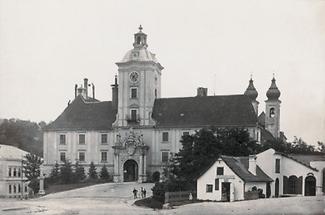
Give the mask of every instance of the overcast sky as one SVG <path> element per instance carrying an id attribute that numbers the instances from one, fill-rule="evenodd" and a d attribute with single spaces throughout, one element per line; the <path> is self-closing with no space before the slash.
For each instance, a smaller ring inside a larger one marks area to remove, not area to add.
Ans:
<path id="1" fill-rule="evenodd" d="M 318 140 L 325 141 L 325 0 L 286 0 L 190 1 L 138 1 L 50 0 L 0 0 L 0 118 L 17 118 L 48 122 L 56 119 L 74 96 L 74 83 L 81 84 L 84 76 L 96 85 L 96 97 L 101 100 L 111 100 L 111 85 L 117 70 L 115 63 L 121 60 L 126 52 L 132 48 L 133 34 L 137 32 L 140 23 L 144 27 L 143 31 L 148 34 L 149 49 L 156 54 L 159 61 L 165 68 L 162 73 L 162 97 L 176 97 L 195 96 L 197 86 L 209 87 L 209 95 L 241 94 L 246 90 L 251 73 L 259 95 L 260 111 L 264 110 L 265 94 L 271 83 L 272 76 L 274 72 L 281 95 L 281 128 L 291 141 L 295 135 L 314 145 Z"/>

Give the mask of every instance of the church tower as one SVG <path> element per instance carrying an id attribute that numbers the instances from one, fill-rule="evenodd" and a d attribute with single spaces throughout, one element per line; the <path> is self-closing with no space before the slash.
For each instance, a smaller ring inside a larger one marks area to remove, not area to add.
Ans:
<path id="1" fill-rule="evenodd" d="M 157 60 L 154 54 L 148 50 L 147 35 L 141 31 L 144 30 L 140 24 L 138 33 L 134 34 L 134 38 L 133 49 L 127 52 L 121 62 L 116 63 L 118 67 L 118 83 L 119 88 L 118 93 L 118 105 L 117 118 L 113 126 L 122 127 L 127 127 L 146 126 L 153 125 L 154 123 L 151 118 L 152 111 L 155 99 L 161 97 L 161 72 L 163 68 Z"/>
<path id="2" fill-rule="evenodd" d="M 265 114 L 266 112 L 265 121 L 265 127 L 275 138 L 279 138 L 280 134 L 280 106 L 281 102 L 279 99 L 281 93 L 280 92 L 276 85 L 276 81 L 274 77 L 273 77 L 271 85 L 266 94 L 267 98 L 268 98 L 265 102 L 265 109 L 266 107 Z"/>

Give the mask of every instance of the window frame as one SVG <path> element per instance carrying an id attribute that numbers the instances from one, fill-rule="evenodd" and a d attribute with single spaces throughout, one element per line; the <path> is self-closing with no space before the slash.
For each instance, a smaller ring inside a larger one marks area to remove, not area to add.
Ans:
<path id="1" fill-rule="evenodd" d="M 212 193 L 213 191 L 213 184 L 206 184 L 206 193 Z"/>
<path id="2" fill-rule="evenodd" d="M 162 142 L 169 142 L 169 132 L 167 131 L 163 131 L 162 134 Z M 168 136 L 163 136 L 166 135 Z"/>
<path id="3" fill-rule="evenodd" d="M 86 143 L 86 134 L 84 133 L 79 133 L 78 136 L 78 144 L 81 145 L 85 145 Z M 82 143 L 81 141 L 82 139 L 79 137 L 82 137 L 83 135 L 83 141 Z"/>
<path id="4" fill-rule="evenodd" d="M 84 151 L 78 151 L 78 161 L 81 162 L 86 162 L 86 152 Z M 80 155 L 83 154 L 83 160 L 80 159 Z"/>
<path id="5" fill-rule="evenodd" d="M 100 159 L 101 157 L 101 162 L 103 163 L 107 163 L 108 161 L 108 151 L 101 151 L 101 155 Z M 103 160 L 103 154 L 106 154 L 106 160 Z"/>
<path id="6" fill-rule="evenodd" d="M 138 88 L 136 87 L 131 87 L 130 90 L 130 99 L 138 99 Z M 135 98 L 134 96 L 133 92 L 134 93 L 135 91 Z"/>
<path id="7" fill-rule="evenodd" d="M 217 176 L 224 175 L 224 167 L 217 167 L 216 174 Z M 218 171 L 221 171 L 222 169 L 222 174 L 218 174 L 221 173 Z"/>
<path id="8" fill-rule="evenodd" d="M 101 144 L 105 145 L 108 144 L 108 134 L 106 133 L 101 133 Z M 107 140 L 105 142 L 102 140 Z M 103 138 L 104 137 L 106 138 Z"/>
<path id="9" fill-rule="evenodd" d="M 60 151 L 59 154 L 60 158 L 59 156 L 60 162 L 64 163 L 65 162 L 67 158 L 66 157 L 66 152 L 64 151 Z M 64 159 L 63 161 L 62 156 L 64 153 Z"/>
<path id="10" fill-rule="evenodd" d="M 162 151 L 161 154 L 161 162 L 163 163 L 167 163 L 169 160 L 169 151 Z M 164 161 L 164 157 L 165 159 L 167 154 L 167 160 Z"/>
<path id="11" fill-rule="evenodd" d="M 220 181 L 219 178 L 216 178 L 215 181 L 215 190 L 219 190 L 220 185 Z"/>
<path id="12" fill-rule="evenodd" d="M 62 145 L 66 145 L 66 134 L 60 134 L 59 137 L 59 144 Z M 65 138 L 60 138 L 63 137 Z"/>
<path id="13" fill-rule="evenodd" d="M 276 158 L 275 161 L 275 173 L 280 173 L 280 168 L 281 162 L 279 158 Z"/>

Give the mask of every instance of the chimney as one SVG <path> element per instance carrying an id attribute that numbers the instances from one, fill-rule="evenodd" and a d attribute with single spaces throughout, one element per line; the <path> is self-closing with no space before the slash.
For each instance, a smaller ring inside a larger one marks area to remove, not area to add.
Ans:
<path id="1" fill-rule="evenodd" d="M 75 98 L 76 98 L 78 94 L 77 95 L 77 90 L 78 86 L 79 85 L 75 84 Z"/>
<path id="2" fill-rule="evenodd" d="M 86 78 L 84 78 L 84 84 L 85 94 L 85 98 L 88 98 L 88 79 Z"/>
<path id="3" fill-rule="evenodd" d="M 118 109 L 118 88 L 117 79 L 117 75 L 115 75 L 115 83 L 111 85 L 112 89 L 112 103 L 113 109 L 116 113 Z"/>
<path id="4" fill-rule="evenodd" d="M 93 96 L 92 94 L 94 100 L 95 98 L 95 86 L 92 82 L 92 92 Z"/>
<path id="5" fill-rule="evenodd" d="M 198 98 L 200 96 L 207 96 L 208 88 L 198 87 L 197 90 L 197 94 Z"/>
<path id="6" fill-rule="evenodd" d="M 254 175 L 256 175 L 256 159 L 257 159 L 256 155 L 249 155 L 249 166 L 248 168 L 249 172 L 253 174 Z"/>

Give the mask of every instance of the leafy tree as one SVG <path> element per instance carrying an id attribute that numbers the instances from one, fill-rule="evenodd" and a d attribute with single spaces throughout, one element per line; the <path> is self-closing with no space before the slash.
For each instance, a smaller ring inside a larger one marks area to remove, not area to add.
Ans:
<path id="1" fill-rule="evenodd" d="M 54 183 L 58 182 L 60 178 L 60 168 L 58 163 L 56 162 L 54 166 L 51 171 L 49 179 L 49 182 Z"/>
<path id="2" fill-rule="evenodd" d="M 96 168 L 93 162 L 91 162 L 90 165 L 88 174 L 91 180 L 92 179 L 97 179 L 98 178 L 96 170 Z"/>
<path id="3" fill-rule="evenodd" d="M 81 165 L 80 165 L 78 161 L 77 161 L 75 165 L 74 180 L 76 182 L 78 182 L 84 180 L 86 178 L 85 171 L 84 167 Z"/>
<path id="4" fill-rule="evenodd" d="M 100 179 L 107 181 L 109 180 L 109 174 L 107 169 L 105 165 L 104 163 L 104 165 L 101 169 L 100 174 Z"/>
<path id="5" fill-rule="evenodd" d="M 60 176 L 61 182 L 65 184 L 69 184 L 69 183 L 73 182 L 73 174 L 71 166 L 71 162 L 66 160 L 62 166 L 60 168 Z"/>
<path id="6" fill-rule="evenodd" d="M 322 142 L 318 141 L 317 145 L 318 143 L 318 148 L 316 149 L 320 152 L 321 152 L 325 153 L 325 144 Z"/>
<path id="7" fill-rule="evenodd" d="M 38 180 L 39 175 L 40 177 L 40 167 L 43 162 L 41 158 L 36 155 L 30 153 L 25 155 L 25 160 L 23 160 L 23 171 L 25 175 L 25 176 L 30 182 L 28 186 L 35 192 L 33 193 L 37 193 L 39 189 Z"/>
<path id="8" fill-rule="evenodd" d="M 194 133 L 196 134 L 183 136 L 181 142 L 183 147 L 175 156 L 174 160 L 172 162 L 170 172 L 176 176 L 174 177 L 181 181 L 189 181 L 194 186 L 195 181 L 194 180 L 199 173 L 217 159 L 219 155 L 245 156 L 256 153 L 259 151 L 260 146 L 256 142 L 251 140 L 246 129 L 232 128 L 219 128 L 211 127 L 209 128 L 204 128 Z"/>

